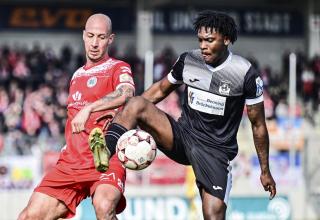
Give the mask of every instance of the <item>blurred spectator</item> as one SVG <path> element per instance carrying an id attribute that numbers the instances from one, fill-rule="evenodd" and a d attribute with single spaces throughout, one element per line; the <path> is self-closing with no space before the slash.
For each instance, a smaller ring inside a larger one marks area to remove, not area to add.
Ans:
<path id="1" fill-rule="evenodd" d="M 13 76 L 16 78 L 23 80 L 28 79 L 26 78 L 30 77 L 30 71 L 28 67 L 26 66 L 25 55 L 18 55 L 16 59 L 14 68 L 13 69 Z"/>
<path id="2" fill-rule="evenodd" d="M 72 60 L 73 54 L 72 49 L 68 46 L 70 45 L 66 45 L 62 47 L 61 51 L 61 55 L 60 59 L 61 69 L 66 72 L 69 73 L 70 73 L 74 72 L 75 68 L 78 68 L 78 66 L 75 66 L 75 62 L 73 62 L 73 58 Z"/>
<path id="3" fill-rule="evenodd" d="M 75 65 L 78 67 L 83 66 L 85 63 L 85 55 L 81 54 L 83 53 L 78 53 L 75 58 Z"/>
<path id="4" fill-rule="evenodd" d="M 313 109 L 317 111 L 318 109 L 319 111 L 320 103 L 320 55 L 318 55 L 314 57 L 311 62 L 312 62 L 312 69 L 315 75 L 314 88 L 314 93 L 313 91 L 314 98 L 314 102 Z"/>
<path id="5" fill-rule="evenodd" d="M 136 88 L 135 95 L 141 95 L 144 90 L 144 68 L 143 63 L 136 53 L 136 49 L 134 45 L 128 45 L 125 51 L 124 57 L 120 58 L 121 59 L 128 63 L 131 66 L 133 74 L 135 84 Z"/>
<path id="6" fill-rule="evenodd" d="M 264 99 L 265 115 L 266 119 L 273 119 L 275 115 L 274 112 L 274 103 L 271 98 L 267 90 L 264 90 L 263 97 L 264 95 Z"/>
<path id="7" fill-rule="evenodd" d="M 174 63 L 177 59 L 177 56 L 174 51 L 170 46 L 166 46 L 168 47 L 165 47 L 159 56 L 155 59 L 154 64 L 154 82 L 158 81 L 162 78 L 169 73 L 170 69 Z"/>
<path id="8" fill-rule="evenodd" d="M 10 77 L 9 66 L 8 60 L 1 56 L 0 57 L 0 81 L 3 85 L 4 84 L 8 81 Z"/>
<path id="9" fill-rule="evenodd" d="M 9 104 L 9 97 L 7 93 L 7 92 L 3 86 L 0 86 L 0 114 L 1 114 L 8 108 Z"/>
<path id="10" fill-rule="evenodd" d="M 44 82 L 44 78 L 45 74 L 44 74 L 47 70 L 48 66 L 48 62 L 47 57 L 51 58 L 51 57 L 43 51 L 41 49 L 39 44 L 35 44 L 33 48 L 27 55 L 27 60 L 31 73 L 30 82 L 35 86 L 36 86 Z"/>
<path id="11" fill-rule="evenodd" d="M 302 93 L 304 102 L 307 102 L 312 100 L 313 96 L 314 86 L 315 78 L 314 73 L 309 65 L 305 65 L 303 68 L 301 77 L 302 85 Z"/>
<path id="12" fill-rule="evenodd" d="M 261 71 L 261 75 L 264 85 L 264 89 L 267 90 L 268 90 L 268 89 L 270 85 L 270 78 L 272 74 L 272 72 L 270 71 L 272 71 L 270 66 L 268 66 L 264 68 Z"/>
<path id="13" fill-rule="evenodd" d="M 59 68 L 57 68 L 56 63 L 54 61 L 47 63 L 47 70 L 44 75 L 45 81 L 46 83 L 54 85 L 52 84 L 56 84 L 59 79 L 59 78 L 63 76 L 63 73 L 61 69 Z"/>
<path id="14" fill-rule="evenodd" d="M 70 73 L 74 71 L 67 71 L 75 66 L 81 66 L 85 63 L 83 53 L 74 54 L 68 46 L 64 47 L 58 57 L 51 48 L 41 49 L 38 43 L 30 50 L 16 46 L 12 48 L 0 46 L 0 154 L 29 154 L 33 152 L 35 147 L 41 147 L 41 151 L 45 149 L 59 151 L 58 146 L 63 146 L 63 133 L 67 113 L 65 109 L 67 103 Z M 289 80 L 289 50 L 283 56 L 283 72 L 275 73 L 271 66 L 261 67 L 257 60 L 251 60 L 256 67 L 260 68 L 265 87 L 264 96 L 266 119 L 286 118 L 289 112 L 287 101 Z M 319 54 L 308 62 L 302 53 L 297 53 L 298 62 L 296 70 L 301 72 L 297 77 L 297 83 L 301 83 L 301 89 L 298 94 L 306 104 L 302 105 L 304 110 L 303 116 L 311 122 L 320 124 L 319 106 L 320 102 L 320 58 Z M 136 48 L 129 44 L 123 57 L 119 57 L 131 65 L 134 75 L 134 79 L 137 86 L 136 95 L 141 94 L 144 90 L 144 62 L 136 55 Z M 154 65 L 154 81 L 158 80 L 169 72 L 170 68 L 177 58 L 176 53 L 171 47 L 167 46 L 162 50 L 160 55 L 155 58 Z M 185 88 L 181 86 L 177 91 L 158 104 L 159 108 L 164 109 L 175 118 L 179 117 L 181 113 L 180 106 L 181 95 L 179 92 Z M 117 48 L 113 47 L 110 52 L 117 58 Z M 296 111 L 298 116 L 301 116 L 301 109 L 298 104 Z M 313 115 L 318 115 L 318 119 Z"/>
<path id="15" fill-rule="evenodd" d="M 288 118 L 289 114 L 289 107 L 287 101 L 285 99 L 281 99 L 277 105 L 275 109 L 275 113 L 277 118 L 280 119 L 284 119 Z"/>

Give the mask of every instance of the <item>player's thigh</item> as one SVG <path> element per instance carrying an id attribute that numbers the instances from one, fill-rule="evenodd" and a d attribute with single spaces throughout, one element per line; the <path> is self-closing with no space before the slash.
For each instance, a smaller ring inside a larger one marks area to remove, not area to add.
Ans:
<path id="1" fill-rule="evenodd" d="M 56 219 L 60 217 L 63 217 L 68 211 L 68 209 L 63 202 L 62 202 L 57 199 L 42 193 L 38 192 L 34 192 L 31 196 L 27 206 L 20 215 L 18 219 Z"/>
<path id="2" fill-rule="evenodd" d="M 158 144 L 167 149 L 171 149 L 173 145 L 173 136 L 172 127 L 170 122 L 166 113 L 161 110 L 155 106 L 155 105 L 150 102 L 147 102 L 144 110 L 140 117 L 140 121 L 138 123 L 141 128 L 146 131 L 150 133 Z"/>

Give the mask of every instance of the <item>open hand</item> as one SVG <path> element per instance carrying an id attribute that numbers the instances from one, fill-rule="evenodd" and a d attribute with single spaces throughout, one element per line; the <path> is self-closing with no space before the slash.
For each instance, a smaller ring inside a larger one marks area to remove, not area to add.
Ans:
<path id="1" fill-rule="evenodd" d="M 80 132 L 85 130 L 85 124 L 87 121 L 89 117 L 91 112 L 90 108 L 86 107 L 85 107 L 79 111 L 76 115 L 71 122 L 72 132 L 75 133 L 80 133 Z"/>

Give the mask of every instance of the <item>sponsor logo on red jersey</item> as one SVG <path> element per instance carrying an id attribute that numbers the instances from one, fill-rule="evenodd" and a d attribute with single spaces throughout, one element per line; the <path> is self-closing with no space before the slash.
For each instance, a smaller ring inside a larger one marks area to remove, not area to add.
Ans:
<path id="1" fill-rule="evenodd" d="M 76 91 L 72 96 L 73 100 L 76 101 L 80 101 L 82 96 L 82 94 L 78 91 Z"/>

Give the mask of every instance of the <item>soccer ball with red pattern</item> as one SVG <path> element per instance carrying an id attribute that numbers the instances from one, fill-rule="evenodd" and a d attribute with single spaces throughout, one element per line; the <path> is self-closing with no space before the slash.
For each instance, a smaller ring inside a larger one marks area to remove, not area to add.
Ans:
<path id="1" fill-rule="evenodd" d="M 117 155 L 119 159 L 126 168 L 133 170 L 140 170 L 145 168 L 149 166 L 156 157 L 156 148 L 157 150 L 156 144 L 152 136 L 148 132 L 138 129 L 132 129 L 123 134 L 119 139 L 117 143 Z"/>

